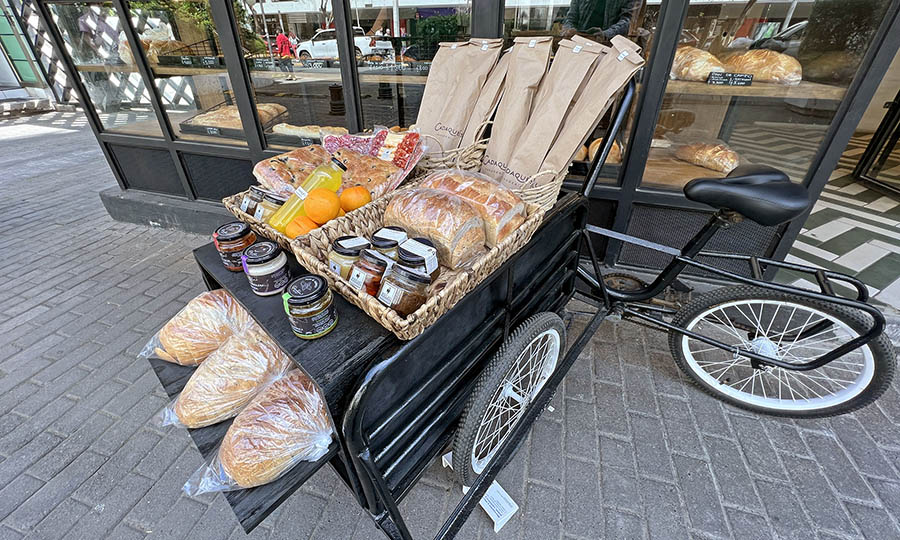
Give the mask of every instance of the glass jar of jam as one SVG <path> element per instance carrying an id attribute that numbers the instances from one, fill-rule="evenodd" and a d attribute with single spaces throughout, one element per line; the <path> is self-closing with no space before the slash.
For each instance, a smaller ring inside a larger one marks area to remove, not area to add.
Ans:
<path id="1" fill-rule="evenodd" d="M 322 337 L 336 327 L 338 320 L 338 316 L 333 301 L 333 296 L 324 278 L 316 275 L 305 275 L 291 282 L 283 295 L 284 308 L 289 320 L 293 332 L 298 338 L 310 340 Z"/>
<path id="2" fill-rule="evenodd" d="M 400 265 L 395 265 L 390 273 L 382 281 L 377 297 L 380 302 L 396 311 L 402 316 L 406 316 L 418 309 L 427 299 L 426 289 L 431 283 L 431 276 Z"/>
<path id="3" fill-rule="evenodd" d="M 253 217 L 258 220 L 266 223 L 270 217 L 285 203 L 286 199 L 272 193 L 264 193 L 264 195 L 262 200 L 258 203 L 255 211 Z"/>
<path id="4" fill-rule="evenodd" d="M 258 203 L 262 201 L 266 192 L 264 189 L 256 186 L 251 186 L 248 191 L 244 196 L 241 202 L 240 209 L 249 215 L 253 215 L 256 211 Z"/>
<path id="5" fill-rule="evenodd" d="M 398 262 L 402 265 L 406 266 L 421 273 L 429 275 L 432 281 L 436 280 L 440 274 L 440 267 L 437 260 L 436 250 L 433 243 L 427 238 L 423 237 L 418 237 L 407 240 L 400 245 L 398 252 Z"/>
<path id="6" fill-rule="evenodd" d="M 252 245 L 244 250 L 241 257 L 243 269 L 254 293 L 260 296 L 268 296 L 281 293 L 290 280 L 290 273 L 287 263 L 287 258 L 278 245 L 270 241 L 263 241 Z"/>
<path id="7" fill-rule="evenodd" d="M 354 262 L 350 272 L 348 280 L 351 287 L 357 290 L 364 291 L 370 295 L 375 296 L 379 289 L 382 278 L 388 266 L 387 262 L 380 257 L 378 253 L 370 249 L 363 250 L 358 260 Z"/>
<path id="8" fill-rule="evenodd" d="M 241 259 L 242 252 L 256 241 L 256 235 L 250 227 L 246 223 L 235 221 L 224 225 L 218 228 L 212 235 L 215 246 L 226 269 L 237 272 L 243 270 Z"/>
<path id="9" fill-rule="evenodd" d="M 351 268 L 359 258 L 361 251 L 370 247 L 370 243 L 365 238 L 350 236 L 342 236 L 333 241 L 328 254 L 329 264 L 331 271 L 345 279 L 348 279 Z"/>

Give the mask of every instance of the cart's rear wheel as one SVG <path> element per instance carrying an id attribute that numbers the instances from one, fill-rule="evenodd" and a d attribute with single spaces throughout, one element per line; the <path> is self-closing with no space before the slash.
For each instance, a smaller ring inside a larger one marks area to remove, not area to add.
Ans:
<path id="1" fill-rule="evenodd" d="M 522 418 L 537 395 L 555 370 L 561 355 L 565 348 L 565 326 L 559 316 L 553 313 L 545 312 L 529 318 L 516 329 L 490 360 L 485 369 L 476 381 L 475 389 L 468 401 L 455 438 L 453 450 L 453 467 L 463 485 L 471 486 L 479 474 L 487 467 L 501 445 Z"/>

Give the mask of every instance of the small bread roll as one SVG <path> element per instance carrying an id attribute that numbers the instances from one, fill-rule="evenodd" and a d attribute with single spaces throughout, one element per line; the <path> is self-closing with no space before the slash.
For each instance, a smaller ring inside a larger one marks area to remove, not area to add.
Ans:
<path id="1" fill-rule="evenodd" d="M 573 159 L 575 161 L 583 161 L 587 159 L 588 153 L 588 146 L 582 145 L 578 150 L 575 155 Z"/>
<path id="2" fill-rule="evenodd" d="M 621 148 L 616 140 L 613 143 L 609 154 L 607 157 L 607 162 L 612 163 L 621 163 Z M 593 141 L 588 148 L 588 160 L 592 161 L 599 150 L 603 142 L 603 138 L 601 137 Z"/>

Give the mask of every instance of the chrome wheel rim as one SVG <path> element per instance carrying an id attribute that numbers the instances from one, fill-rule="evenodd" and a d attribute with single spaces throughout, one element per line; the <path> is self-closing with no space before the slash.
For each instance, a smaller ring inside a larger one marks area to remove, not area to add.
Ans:
<path id="1" fill-rule="evenodd" d="M 681 339 L 681 349 L 689 367 L 700 379 L 719 392 L 748 405 L 772 410 L 807 411 L 824 409 L 844 403 L 858 396 L 869 385 L 874 375 L 874 357 L 869 346 L 863 346 L 817 369 L 806 371 L 789 370 L 774 366 L 752 367 L 751 360 L 683 335 Z M 805 363 L 830 351 L 858 336 L 858 332 L 833 315 L 816 308 L 788 301 L 754 299 L 728 302 L 708 308 L 693 319 L 686 329 L 731 345 L 794 364 Z"/>
<path id="2" fill-rule="evenodd" d="M 530 404 L 544 386 L 556 368 L 561 346 L 561 336 L 557 330 L 549 329 L 540 333 L 524 348 L 510 368 L 495 391 L 483 416 L 475 437 L 471 457 L 471 464 L 475 474 L 480 474 L 490 462 L 513 428 L 521 419 Z"/>

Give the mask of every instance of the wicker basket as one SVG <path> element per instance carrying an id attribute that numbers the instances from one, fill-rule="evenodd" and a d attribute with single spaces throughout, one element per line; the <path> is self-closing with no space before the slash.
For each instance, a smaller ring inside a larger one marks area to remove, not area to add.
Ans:
<path id="1" fill-rule="evenodd" d="M 392 195 L 381 198 L 349 214 L 344 218 L 330 222 L 319 229 L 322 235 L 308 235 L 307 241 L 296 241 L 291 244 L 292 250 L 301 264 L 309 271 L 324 277 L 331 287 L 402 340 L 409 340 L 419 335 L 445 313 L 511 256 L 528 243 L 543 219 L 544 211 L 539 205 L 526 204 L 527 218 L 517 230 L 476 260 L 470 269 L 458 272 L 438 293 L 431 296 L 425 303 L 409 316 L 404 317 L 381 303 L 374 297 L 351 287 L 348 281 L 333 273 L 328 266 L 328 253 L 333 239 L 348 235 L 369 237 L 383 226 L 383 214 Z"/>
<path id="2" fill-rule="evenodd" d="M 427 154 L 423 156 L 417 165 L 417 175 L 421 176 L 432 172 L 436 170 L 454 168 L 470 171 L 478 171 L 481 167 L 481 161 L 487 147 L 488 139 L 482 139 L 468 146 L 437 153 Z"/>

